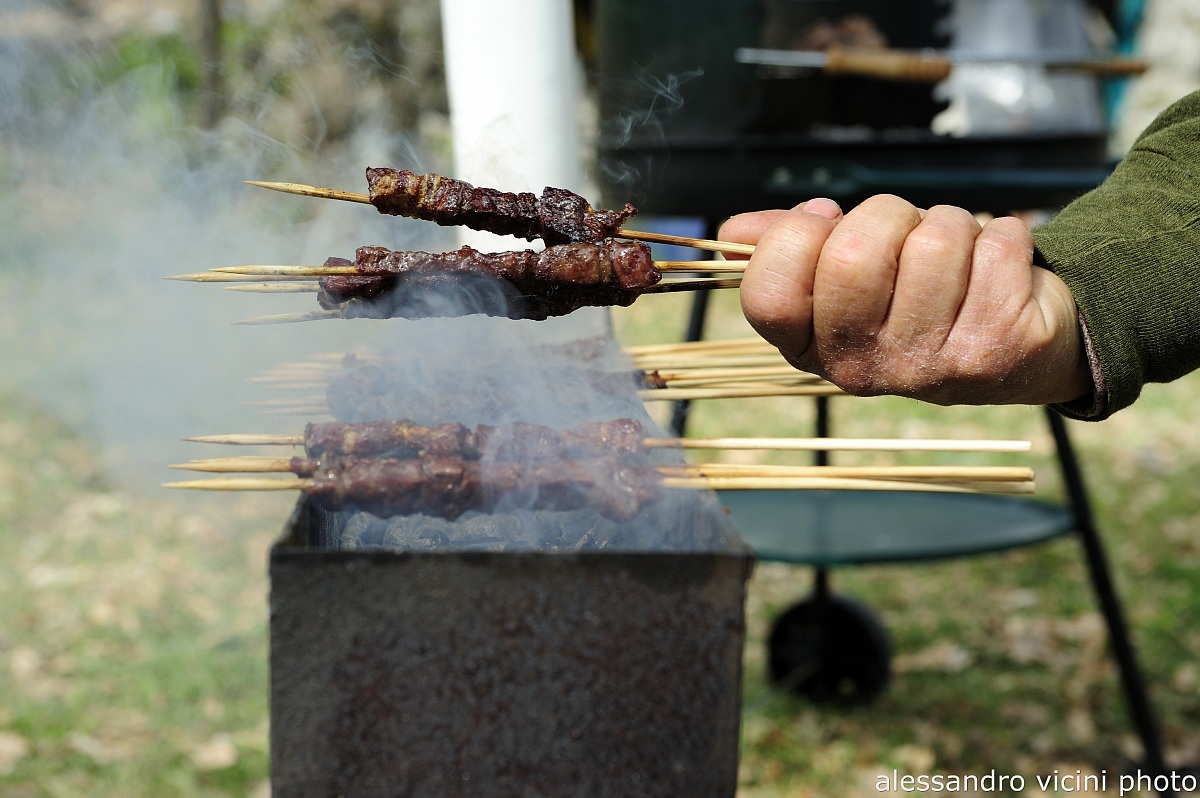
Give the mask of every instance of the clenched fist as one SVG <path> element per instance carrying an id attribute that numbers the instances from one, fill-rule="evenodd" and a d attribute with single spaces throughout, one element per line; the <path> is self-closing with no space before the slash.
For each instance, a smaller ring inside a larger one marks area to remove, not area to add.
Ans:
<path id="1" fill-rule="evenodd" d="M 940 404 L 1044 404 L 1076 400 L 1093 390 L 1072 295 L 1066 285 L 1053 273 L 1033 265 L 1033 241 L 1025 224 L 1014 218 L 997 218 L 982 226 L 966 210 L 945 205 L 921 210 L 896 196 L 880 195 L 866 201 L 844 215 L 832 200 L 814 199 L 790 211 L 766 211 L 735 216 L 721 227 L 720 239 L 755 244 L 741 287 L 741 305 L 748 322 L 795 367 L 822 375 L 853 395 L 896 394 Z"/>

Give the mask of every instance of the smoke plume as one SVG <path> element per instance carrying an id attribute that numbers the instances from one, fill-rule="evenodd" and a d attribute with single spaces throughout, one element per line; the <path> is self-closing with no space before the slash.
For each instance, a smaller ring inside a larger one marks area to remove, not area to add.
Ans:
<path id="1" fill-rule="evenodd" d="M 265 396 L 248 378 L 283 360 L 377 345 L 395 331 L 381 324 L 334 321 L 264 327 L 233 326 L 238 318 L 315 308 L 310 295 L 259 295 L 224 292 L 215 285 L 165 281 L 164 276 L 245 263 L 320 263 L 331 254 L 353 257 L 354 247 L 371 242 L 395 248 L 434 248 L 445 231 L 376 214 L 364 206 L 291 197 L 246 186 L 244 179 L 288 179 L 362 190 L 365 163 L 389 163 L 410 168 L 424 167 L 407 140 L 366 124 L 336 152 L 297 149 L 266 134 L 250 119 L 229 118 L 212 131 L 193 129 L 173 93 L 174 67 L 168 59 L 105 78 L 111 55 L 81 32 L 63 27 L 63 16 L 46 4 L 0 0 L 0 240 L 0 294 L 6 307 L 0 326 L 5 355 L 0 390 L 41 404 L 95 442 L 111 474 L 149 485 L 179 474 L 162 469 L 166 463 L 203 455 L 179 441 L 182 436 L 237 430 L 291 431 L 301 419 L 265 416 L 244 404 Z"/>

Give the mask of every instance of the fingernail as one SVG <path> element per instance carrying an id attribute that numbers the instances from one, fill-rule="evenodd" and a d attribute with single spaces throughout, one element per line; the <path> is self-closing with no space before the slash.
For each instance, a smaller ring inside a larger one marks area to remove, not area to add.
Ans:
<path id="1" fill-rule="evenodd" d="M 802 212 L 812 213 L 832 220 L 840 218 L 842 212 L 839 205 L 831 199 L 825 198 L 813 198 L 803 204 L 801 207 Z"/>

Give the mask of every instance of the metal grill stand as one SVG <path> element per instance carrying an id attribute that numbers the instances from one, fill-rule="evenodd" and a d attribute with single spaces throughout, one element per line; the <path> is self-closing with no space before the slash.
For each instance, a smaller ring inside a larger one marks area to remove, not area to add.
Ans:
<path id="1" fill-rule="evenodd" d="M 1123 690 L 1134 727 L 1142 744 L 1146 769 L 1155 775 L 1168 775 L 1157 723 L 1148 695 L 1104 550 L 1095 523 L 1082 472 L 1070 441 L 1064 419 L 1048 408 L 1045 412 L 1056 446 L 1056 451 L 1074 522 L 1074 527 L 1083 548 L 1093 588 L 1108 628 L 1110 642 L 1120 673 Z M 1166 796 L 1175 794 L 1169 789 L 1159 794 Z"/>

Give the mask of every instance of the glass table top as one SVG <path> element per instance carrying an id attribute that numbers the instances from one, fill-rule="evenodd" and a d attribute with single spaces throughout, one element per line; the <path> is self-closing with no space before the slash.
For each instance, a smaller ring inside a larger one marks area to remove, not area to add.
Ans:
<path id="1" fill-rule="evenodd" d="M 760 559 L 823 566 L 907 561 L 954 557 L 1019 547 L 1048 540 L 1074 530 L 1071 510 L 1024 497 L 994 495 L 873 491 L 718 491 L 718 499 L 729 509 L 731 518 Z"/>

